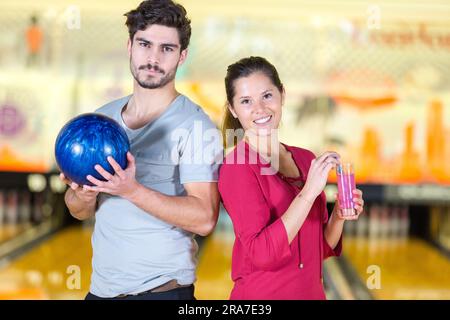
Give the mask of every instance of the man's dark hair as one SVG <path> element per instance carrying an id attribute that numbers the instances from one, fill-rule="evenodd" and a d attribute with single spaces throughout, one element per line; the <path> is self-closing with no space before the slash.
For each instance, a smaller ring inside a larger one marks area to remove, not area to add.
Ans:
<path id="1" fill-rule="evenodd" d="M 134 34 L 139 30 L 144 30 L 149 26 L 153 24 L 176 28 L 178 32 L 181 47 L 181 51 L 187 48 L 189 44 L 191 33 L 190 21 L 186 15 L 187 13 L 184 7 L 174 1 L 168 0 L 147 0 L 140 3 L 140 5 L 135 9 L 125 14 L 127 18 L 126 23 L 129 32 L 130 40 L 133 41 Z"/>

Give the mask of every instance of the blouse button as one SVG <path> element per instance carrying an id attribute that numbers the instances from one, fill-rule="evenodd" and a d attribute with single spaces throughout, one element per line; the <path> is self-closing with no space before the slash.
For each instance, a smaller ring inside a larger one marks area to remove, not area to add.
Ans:
<path id="1" fill-rule="evenodd" d="M 299 266 L 300 269 L 302 269 L 304 265 L 302 264 L 304 263 L 300 263 Z"/>

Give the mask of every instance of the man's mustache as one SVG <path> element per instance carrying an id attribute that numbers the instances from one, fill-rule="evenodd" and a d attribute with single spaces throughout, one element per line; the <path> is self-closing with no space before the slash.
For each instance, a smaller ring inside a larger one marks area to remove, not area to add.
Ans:
<path id="1" fill-rule="evenodd" d="M 157 65 L 152 66 L 151 64 L 146 64 L 148 65 L 143 65 L 139 67 L 139 70 L 152 70 L 156 72 L 162 73 L 163 74 L 165 73 L 164 70 L 160 69 Z"/>

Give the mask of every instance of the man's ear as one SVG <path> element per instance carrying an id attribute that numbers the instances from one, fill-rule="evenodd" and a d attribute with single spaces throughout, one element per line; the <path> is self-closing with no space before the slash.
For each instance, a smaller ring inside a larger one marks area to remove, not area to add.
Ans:
<path id="1" fill-rule="evenodd" d="M 180 66 L 184 63 L 187 58 L 188 53 L 188 49 L 187 48 L 181 51 L 179 61 L 178 66 Z"/>
<path id="2" fill-rule="evenodd" d="M 127 44 L 128 57 L 130 58 L 131 56 L 131 49 L 132 45 L 132 41 L 129 37 Z"/>

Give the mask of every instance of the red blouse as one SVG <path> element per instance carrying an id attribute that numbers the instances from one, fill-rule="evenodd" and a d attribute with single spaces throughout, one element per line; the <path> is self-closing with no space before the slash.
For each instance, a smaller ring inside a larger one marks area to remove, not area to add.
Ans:
<path id="1" fill-rule="evenodd" d="M 286 178 L 279 173 L 272 175 L 262 174 L 261 169 L 269 167 L 246 142 L 241 141 L 233 151 L 228 154 L 220 170 L 218 186 L 224 206 L 231 218 L 236 238 L 233 249 L 232 262 L 232 278 L 235 284 L 229 299 L 325 299 L 322 281 L 322 261 L 329 256 L 339 256 L 342 249 L 342 237 L 334 250 L 327 244 L 324 235 L 324 229 L 328 220 L 328 212 L 326 206 L 326 198 L 323 192 L 316 199 L 306 219 L 297 235 L 290 244 L 281 217 L 299 192 L 307 176 L 311 162 L 315 157 L 313 153 L 305 149 L 284 145 L 290 151 L 300 173 L 300 178 Z"/>

